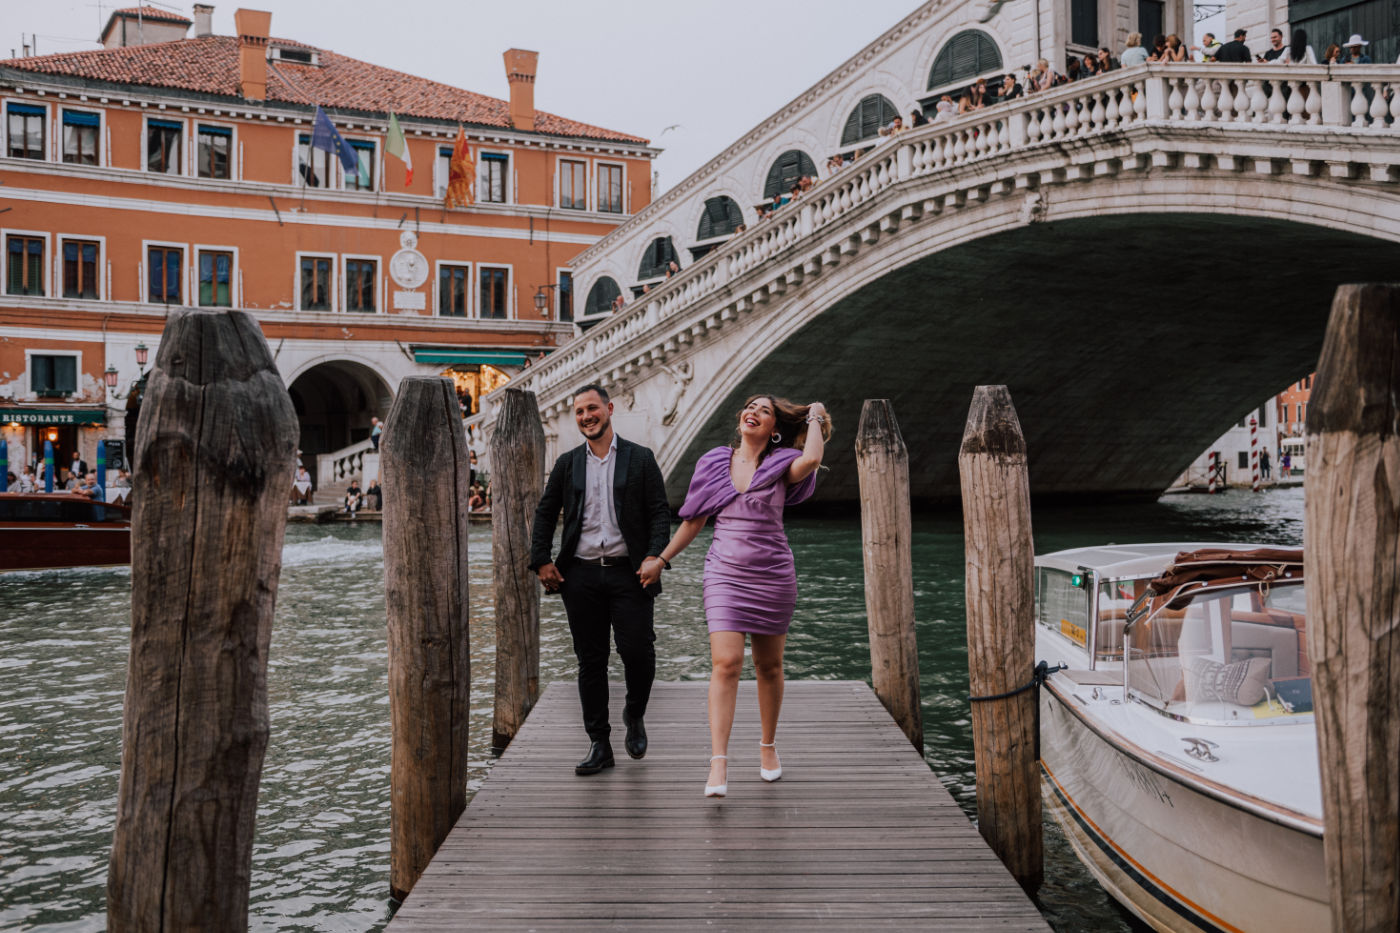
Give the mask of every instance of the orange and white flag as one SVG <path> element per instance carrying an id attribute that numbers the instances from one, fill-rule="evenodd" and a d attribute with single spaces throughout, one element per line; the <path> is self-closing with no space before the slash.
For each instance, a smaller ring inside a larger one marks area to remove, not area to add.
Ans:
<path id="1" fill-rule="evenodd" d="M 473 186 L 475 174 L 475 167 L 466 139 L 464 129 L 459 126 L 459 133 L 454 145 L 454 150 L 449 162 L 449 176 L 445 202 L 447 207 L 468 206 L 473 202 Z"/>

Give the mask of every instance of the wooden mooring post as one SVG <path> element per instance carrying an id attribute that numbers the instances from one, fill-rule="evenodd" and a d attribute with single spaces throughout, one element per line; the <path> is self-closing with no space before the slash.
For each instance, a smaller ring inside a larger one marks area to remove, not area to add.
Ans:
<path id="1" fill-rule="evenodd" d="M 1312 666 L 1325 833 L 1324 844 L 1334 933 L 1391 933 L 1400 928 L 1400 693 L 1400 285 L 1342 285 L 1336 292 L 1306 419 L 1307 474 L 1305 503 L 1308 649 Z"/>
<path id="2" fill-rule="evenodd" d="M 498 411 L 491 443 L 493 573 L 495 590 L 496 662 L 493 749 L 503 751 L 517 733 L 539 696 L 539 628 L 540 602 L 538 577 L 528 569 L 533 515 L 542 493 L 545 464 L 545 441 L 534 392 L 508 388 Z"/>
<path id="3" fill-rule="evenodd" d="M 255 318 L 246 312 L 177 310 L 170 315 L 144 398 L 134 449 L 131 643 L 123 718 L 123 745 L 116 823 L 108 875 L 107 928 L 113 931 L 246 930 L 257 794 L 269 731 L 266 670 L 298 430 L 294 408 Z"/>
<path id="4" fill-rule="evenodd" d="M 1033 588 L 1034 562 L 1026 449 L 1019 423 L 1007 386 L 978 386 L 973 395 L 959 457 L 965 537 L 967 635 L 979 831 L 1020 884 L 1032 890 L 1040 885 L 1043 873 L 1040 794 L 1036 745 L 1036 691 L 1013 692 L 1027 683 L 1034 669 Z"/>
<path id="5" fill-rule="evenodd" d="M 469 674 L 468 512 L 469 493 L 469 458 L 458 403 L 450 381 L 439 377 L 404 378 L 385 423 L 380 448 L 384 497 L 383 528 L 391 722 L 392 726 L 390 887 L 393 898 L 404 899 L 465 807 L 468 756 Z"/>
<path id="6" fill-rule="evenodd" d="M 919 675 L 912 578 L 912 542 L 908 453 L 889 400 L 868 398 L 864 404 L 855 443 L 857 456 L 868 624 L 874 692 L 914 746 L 923 754 Z"/>

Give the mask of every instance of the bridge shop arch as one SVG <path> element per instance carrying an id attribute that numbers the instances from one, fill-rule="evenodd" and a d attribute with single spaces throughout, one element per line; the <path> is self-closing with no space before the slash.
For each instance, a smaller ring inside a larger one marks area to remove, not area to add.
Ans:
<path id="1" fill-rule="evenodd" d="M 927 93 L 948 92 L 967 84 L 980 76 L 987 76 L 1003 69 L 1003 59 L 996 42 L 988 33 L 977 29 L 966 29 L 952 36 L 937 54 L 929 73 L 926 88 Z"/>
<path id="2" fill-rule="evenodd" d="M 317 455 L 336 451 L 368 437 L 371 428 L 370 419 L 375 416 L 383 418 L 392 403 L 393 391 L 383 377 L 366 364 L 352 360 L 339 359 L 320 362 L 306 369 L 292 379 L 288 388 L 300 425 L 300 446 L 303 461 L 310 466 Z"/>
<path id="3" fill-rule="evenodd" d="M 613 303 L 621 293 L 620 288 L 615 280 L 608 276 L 602 276 L 593 283 L 588 293 L 585 305 L 585 316 L 605 315 L 611 312 Z"/>

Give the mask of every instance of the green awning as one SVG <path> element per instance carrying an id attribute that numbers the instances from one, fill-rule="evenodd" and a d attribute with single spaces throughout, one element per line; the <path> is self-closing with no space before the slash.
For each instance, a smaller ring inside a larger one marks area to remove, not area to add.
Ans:
<path id="1" fill-rule="evenodd" d="M 24 425 L 102 425 L 107 423 L 107 414 L 106 410 L 66 409 L 0 409 L 0 422 L 5 424 L 16 423 Z"/>
<path id="2" fill-rule="evenodd" d="M 513 351 L 459 350 L 444 348 L 415 348 L 413 352 L 414 361 L 420 363 L 457 365 L 464 364 L 503 366 L 523 366 L 526 359 L 525 353 Z"/>

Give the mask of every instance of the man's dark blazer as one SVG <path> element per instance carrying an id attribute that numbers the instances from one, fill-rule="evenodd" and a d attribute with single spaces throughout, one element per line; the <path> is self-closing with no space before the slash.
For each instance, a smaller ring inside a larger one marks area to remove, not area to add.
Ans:
<path id="1" fill-rule="evenodd" d="M 652 450 L 618 437 L 613 485 L 615 518 L 620 529 L 634 570 L 639 569 L 644 557 L 659 555 L 669 541 L 670 513 L 662 475 Z M 585 443 L 561 455 L 553 466 L 533 521 L 530 569 L 535 570 L 548 563 L 562 564 L 574 556 L 580 540 L 587 469 Z M 554 559 L 550 556 L 555 528 L 562 508 L 564 522 L 559 554 Z"/>

